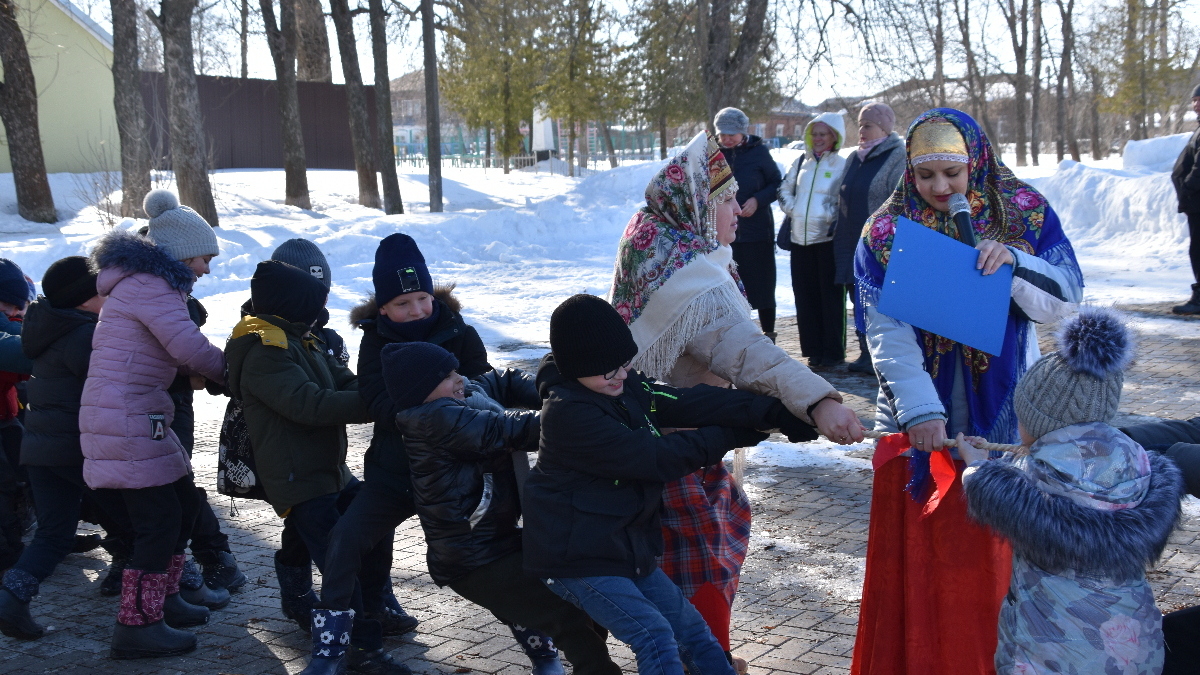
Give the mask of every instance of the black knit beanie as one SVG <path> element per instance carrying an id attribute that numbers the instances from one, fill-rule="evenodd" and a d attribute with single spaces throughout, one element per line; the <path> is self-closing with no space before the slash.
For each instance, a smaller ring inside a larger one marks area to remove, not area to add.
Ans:
<path id="1" fill-rule="evenodd" d="M 321 280 L 294 266 L 275 260 L 268 260 L 259 263 L 251 280 L 251 300 L 256 314 L 277 316 L 289 322 L 311 325 L 320 317 L 327 298 L 328 292 Z"/>
<path id="2" fill-rule="evenodd" d="M 395 233 L 383 239 L 377 248 L 372 275 L 377 306 L 383 306 L 399 295 L 415 292 L 433 293 L 433 283 L 424 258 L 415 241 L 410 236 L 400 233 Z"/>
<path id="3" fill-rule="evenodd" d="M 638 348 L 628 327 L 614 307 L 600 297 L 586 294 L 577 294 L 567 299 L 554 310 L 550 320 L 550 341 L 555 363 L 563 376 L 573 378 L 589 377 L 608 373 L 629 361 L 637 354 Z"/>
<path id="4" fill-rule="evenodd" d="M 381 350 L 382 372 L 387 392 L 398 408 L 405 409 L 422 404 L 434 389 L 453 371 L 459 367 L 459 362 L 453 354 L 438 345 L 426 342 L 387 343 Z"/>
<path id="5" fill-rule="evenodd" d="M 0 257 L 0 301 L 15 306 L 19 309 L 24 309 L 30 300 L 30 290 L 24 274 L 20 267 L 15 262 Z"/>
<path id="6" fill-rule="evenodd" d="M 97 295 L 96 279 L 97 275 L 89 268 L 88 259 L 82 256 L 71 256 L 56 261 L 49 266 L 42 279 L 42 288 L 45 297 L 52 307 L 60 309 L 74 308 L 86 302 Z"/>

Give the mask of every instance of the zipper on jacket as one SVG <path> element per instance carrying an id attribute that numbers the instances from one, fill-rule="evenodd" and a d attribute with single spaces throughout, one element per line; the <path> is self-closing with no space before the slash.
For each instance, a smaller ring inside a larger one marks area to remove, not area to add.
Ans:
<path id="1" fill-rule="evenodd" d="M 807 236 L 808 232 L 807 228 L 808 224 L 808 220 L 811 208 L 811 201 L 815 185 L 815 181 L 820 168 L 821 158 L 818 158 L 810 185 L 809 192 L 806 204 L 804 223 L 804 235 L 805 243 L 801 245 L 807 245 Z"/>

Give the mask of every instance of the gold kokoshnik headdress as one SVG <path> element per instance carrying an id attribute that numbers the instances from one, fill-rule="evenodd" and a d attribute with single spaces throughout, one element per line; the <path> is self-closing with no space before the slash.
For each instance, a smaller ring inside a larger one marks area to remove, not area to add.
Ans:
<path id="1" fill-rule="evenodd" d="M 910 164 L 914 166 L 925 162 L 936 161 L 949 161 L 969 164 L 969 155 L 965 139 L 955 126 L 948 121 L 938 120 L 930 120 L 913 130 L 909 148 Z"/>

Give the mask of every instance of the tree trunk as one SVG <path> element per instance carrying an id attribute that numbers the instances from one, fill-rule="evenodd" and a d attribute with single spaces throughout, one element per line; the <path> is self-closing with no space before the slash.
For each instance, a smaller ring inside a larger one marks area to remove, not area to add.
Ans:
<path id="1" fill-rule="evenodd" d="M 248 54 L 249 14 L 249 0 L 241 0 L 240 9 L 240 28 L 239 32 L 240 40 L 241 72 L 241 79 L 248 79 Z"/>
<path id="2" fill-rule="evenodd" d="M 492 164 L 492 137 L 491 126 L 490 124 L 485 127 L 485 143 L 484 164 L 484 168 L 491 168 Z"/>
<path id="3" fill-rule="evenodd" d="M 332 82 L 332 74 L 331 57 L 325 17 L 320 0 L 296 0 L 297 30 L 298 34 L 297 47 L 297 80 L 302 81 Z"/>
<path id="4" fill-rule="evenodd" d="M 426 115 L 427 155 L 429 159 L 428 174 L 430 197 L 430 212 L 443 212 L 441 136 L 440 129 L 440 94 L 438 80 L 438 66 L 436 49 L 434 0 L 421 0 L 423 56 L 426 105 Z M 488 139 L 489 151 L 491 138 L 489 125 Z"/>
<path id="5" fill-rule="evenodd" d="M 610 168 L 617 168 L 619 164 L 616 153 L 613 141 L 611 129 L 609 125 L 606 121 L 601 121 L 601 127 L 610 165 Z"/>
<path id="6" fill-rule="evenodd" d="M 708 6 L 707 21 L 703 21 L 705 13 L 702 2 L 698 13 L 701 19 L 700 25 L 708 29 L 697 32 L 702 44 L 701 59 L 704 69 L 703 79 L 709 124 L 721 108 L 740 105 L 744 94 L 749 72 L 760 56 L 768 6 L 768 0 L 745 0 L 745 19 L 738 37 L 736 50 L 730 53 L 733 42 L 732 11 L 735 3 L 731 0 L 711 0 Z"/>
<path id="7" fill-rule="evenodd" d="M 17 9 L 13 0 L 0 0 L 0 64 L 3 68 L 4 81 L 0 83 L 0 121 L 4 125 L 8 144 L 19 215 L 26 220 L 48 223 L 57 222 L 57 216 L 47 178 L 39 130 L 37 91 L 23 32 L 16 19 Z"/>
<path id="8" fill-rule="evenodd" d="M 1067 108 L 1071 118 L 1070 123 L 1067 127 L 1067 141 L 1069 151 L 1074 161 L 1081 161 L 1077 118 L 1074 112 L 1076 108 L 1074 104 L 1077 98 L 1073 69 L 1074 58 L 1073 56 L 1066 69 L 1069 101 Z M 1074 55 L 1074 42 L 1073 22 L 1069 18 L 1068 24 L 1071 28 L 1071 46 L 1070 53 Z"/>
<path id="9" fill-rule="evenodd" d="M 1100 94 L 1100 75 L 1094 67 L 1089 70 L 1089 77 L 1091 89 L 1090 112 L 1092 156 L 1094 160 L 1101 160 L 1107 155 L 1101 143 L 1100 132 L 1100 116 L 1099 112 Z"/>
<path id="10" fill-rule="evenodd" d="M 114 107 L 120 146 L 122 179 L 121 216 L 126 217 L 146 218 L 142 203 L 151 186 L 150 173 L 152 166 L 147 130 L 146 110 L 141 88 L 137 23 L 138 19 L 138 8 L 134 0 L 110 0 L 113 32 L 113 53 Z"/>
<path id="11" fill-rule="evenodd" d="M 581 123 L 582 131 L 580 139 L 580 150 L 579 154 L 580 164 L 580 177 L 585 176 L 588 168 L 590 153 L 590 147 L 589 124 L 588 120 Z"/>
<path id="12" fill-rule="evenodd" d="M 999 143 L 999 139 L 991 123 L 986 99 L 987 87 L 986 80 L 980 70 L 978 60 L 973 49 L 970 30 L 970 19 L 971 13 L 970 0 L 963 0 L 960 9 L 959 0 L 955 0 L 954 4 L 956 16 L 960 31 L 959 39 L 965 56 L 968 91 L 974 110 L 974 115 L 983 128 L 987 136 L 995 143 Z"/>
<path id="13" fill-rule="evenodd" d="M 389 72 L 387 58 L 387 39 L 386 32 L 387 16 L 383 8 L 382 0 L 368 0 L 371 32 L 375 82 L 376 124 L 379 171 L 382 179 L 384 211 L 388 214 L 404 214 L 404 209 L 398 182 L 392 124 L 391 97 Z"/>
<path id="14" fill-rule="evenodd" d="M 191 207 L 213 227 L 220 226 L 208 174 L 208 150 L 202 123 L 196 77 L 194 69 L 191 19 L 197 4 L 197 0 L 162 0 L 159 15 L 146 11 L 159 29 L 163 39 L 172 168 L 174 172 L 180 203 Z"/>
<path id="15" fill-rule="evenodd" d="M 668 155 L 667 144 L 667 119 L 665 114 L 658 119 L 660 142 L 660 159 L 666 160 Z"/>
<path id="16" fill-rule="evenodd" d="M 574 161 L 575 156 L 577 132 L 574 120 L 568 120 L 568 127 L 569 131 L 568 136 L 567 153 L 568 177 L 575 177 Z"/>
<path id="17" fill-rule="evenodd" d="M 354 160 L 358 178 L 359 204 L 371 208 L 380 209 L 381 205 L 375 168 L 374 134 L 370 131 L 369 118 L 350 11 L 346 0 L 330 0 L 331 14 L 335 28 L 345 83 Z"/>
<path id="18" fill-rule="evenodd" d="M 1027 78 L 1028 44 L 1028 0 L 1022 0 L 1019 10 L 1013 0 L 1007 0 L 1001 4 L 1002 13 L 1008 26 L 1011 45 L 1013 50 L 1016 74 L 1012 81 L 1015 92 L 1014 100 L 1016 132 L 1016 153 L 1018 166 L 1024 166 L 1028 163 L 1026 141 L 1027 143 L 1027 104 L 1028 82 Z"/>
<path id="19" fill-rule="evenodd" d="M 1062 52 L 1060 60 L 1056 85 L 1056 157 L 1059 162 L 1064 161 L 1067 130 L 1067 104 L 1065 86 L 1067 77 L 1072 68 L 1071 59 L 1074 48 L 1074 40 L 1072 20 L 1073 9 L 1075 0 L 1056 0 L 1060 15 L 1062 27 Z M 1073 152 L 1073 159 L 1079 162 L 1079 157 Z M 1074 145 L 1077 151 L 1078 144 L 1077 139 Z"/>
<path id="20" fill-rule="evenodd" d="M 1043 44 L 1042 37 L 1042 0 L 1033 0 L 1033 64 L 1031 100 L 1031 135 L 1030 139 L 1032 162 L 1034 166 L 1039 165 L 1040 143 L 1040 116 L 1041 76 Z"/>
<path id="21" fill-rule="evenodd" d="M 295 67 L 297 46 L 296 0 L 280 0 L 280 18 L 277 26 L 274 13 L 273 0 L 260 0 L 265 30 L 276 73 L 285 182 L 285 203 L 304 209 L 311 209 L 311 204 L 306 172 L 306 161 L 297 90 L 297 79 Z"/>
<path id="22" fill-rule="evenodd" d="M 935 103 L 937 107 L 946 107 L 945 71 L 944 66 L 945 39 L 944 30 L 944 12 L 942 0 L 937 0 L 935 5 L 936 21 L 934 42 L 935 70 L 934 77 L 937 96 Z"/>

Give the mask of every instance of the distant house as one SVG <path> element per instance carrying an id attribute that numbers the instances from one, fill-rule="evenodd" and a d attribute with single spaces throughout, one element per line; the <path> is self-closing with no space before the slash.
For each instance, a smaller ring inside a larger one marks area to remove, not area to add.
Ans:
<path id="1" fill-rule="evenodd" d="M 805 126 L 817 113 L 816 109 L 793 98 L 787 98 L 761 120 L 751 120 L 751 133 L 773 141 L 775 145 L 784 145 L 792 141 L 802 139 Z"/>
<path id="2" fill-rule="evenodd" d="M 48 172 L 88 172 L 119 169 L 119 146 L 113 101 L 114 93 L 111 66 L 113 57 L 112 36 L 67 0 L 15 0 L 18 22 L 26 35 L 38 96 L 39 131 Z M 0 133 L 0 172 L 11 172 L 6 138 Z"/>

